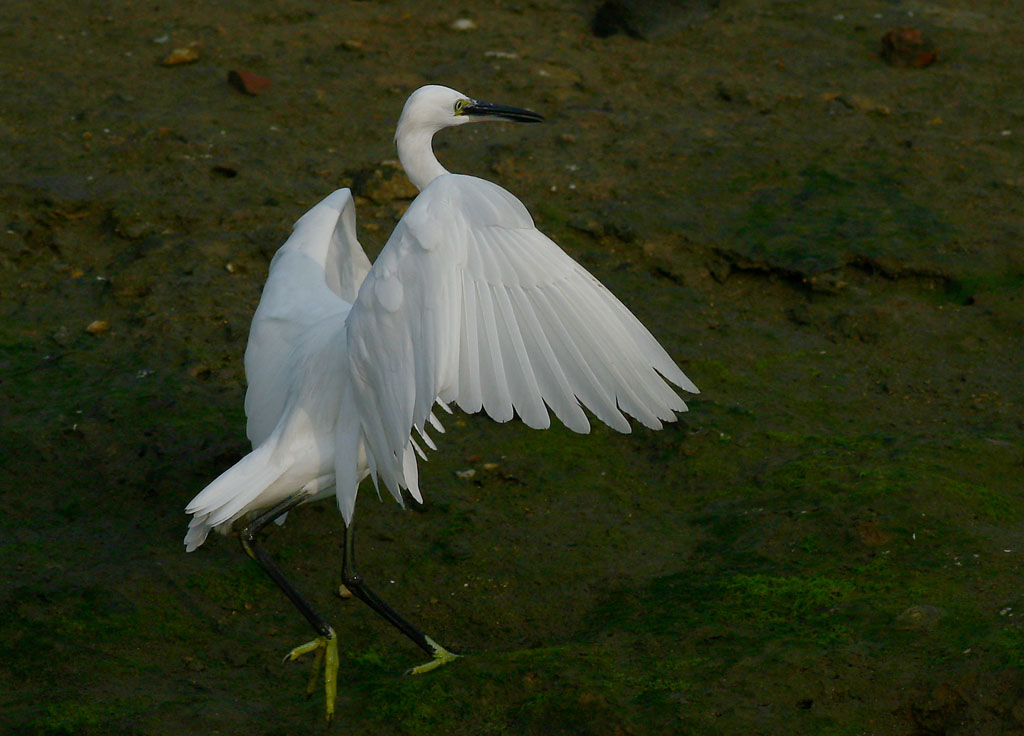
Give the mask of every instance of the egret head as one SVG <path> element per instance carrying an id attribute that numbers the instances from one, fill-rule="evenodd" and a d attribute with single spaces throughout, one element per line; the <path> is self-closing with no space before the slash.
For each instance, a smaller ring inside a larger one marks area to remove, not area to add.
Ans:
<path id="1" fill-rule="evenodd" d="M 443 128 L 476 121 L 503 120 L 518 122 L 539 122 L 543 119 L 539 114 L 524 109 L 477 101 L 453 89 L 436 85 L 429 85 L 416 90 L 407 100 L 397 126 L 395 136 L 399 159 L 411 182 L 421 190 L 437 177 L 448 172 L 439 163 L 433 153 L 431 143 L 433 135 Z"/>
<path id="2" fill-rule="evenodd" d="M 446 127 L 459 125 L 470 122 L 487 121 L 541 122 L 544 118 L 540 115 L 525 109 L 477 101 L 455 90 L 439 85 L 427 85 L 416 90 L 407 100 L 397 126 L 396 139 L 414 131 L 432 134 Z"/>

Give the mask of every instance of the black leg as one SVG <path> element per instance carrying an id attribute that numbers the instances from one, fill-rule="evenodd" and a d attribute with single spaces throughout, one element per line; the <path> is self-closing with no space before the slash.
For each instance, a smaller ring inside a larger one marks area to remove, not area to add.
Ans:
<path id="1" fill-rule="evenodd" d="M 303 615 L 318 634 L 325 637 L 333 634 L 331 628 L 320 614 L 316 611 L 312 607 L 286 577 L 282 571 L 263 549 L 258 540 L 257 534 L 269 523 L 295 507 L 304 500 L 304 495 L 295 495 L 268 510 L 249 523 L 240 533 L 241 544 L 246 553 L 256 561 L 264 572 L 272 579 L 293 604 Z"/>
<path id="2" fill-rule="evenodd" d="M 365 585 L 361 576 L 355 569 L 354 548 L 354 531 L 351 525 L 345 528 L 342 574 L 343 583 L 350 592 L 364 602 L 422 649 L 434 658 L 431 662 L 411 669 L 407 673 L 418 674 L 428 671 L 457 657 L 407 621 Z"/>
<path id="3" fill-rule="evenodd" d="M 293 649 L 286 655 L 285 660 L 294 660 L 307 653 L 315 651 L 312 676 L 308 690 L 312 694 L 322 664 L 326 697 L 326 717 L 329 722 L 333 717 L 337 687 L 337 673 L 339 664 L 337 638 L 332 628 L 287 579 L 281 570 L 265 552 L 259 542 L 257 536 L 264 526 L 301 503 L 305 498 L 303 494 L 296 494 L 273 507 L 256 518 L 240 532 L 241 545 L 248 555 L 253 558 L 303 615 L 317 633 L 316 639 Z"/>

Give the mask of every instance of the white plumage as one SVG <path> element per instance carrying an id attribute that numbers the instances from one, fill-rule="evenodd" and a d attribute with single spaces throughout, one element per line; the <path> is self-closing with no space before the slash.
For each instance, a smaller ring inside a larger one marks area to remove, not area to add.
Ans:
<path id="1" fill-rule="evenodd" d="M 354 205 L 349 189 L 338 189 L 303 216 L 272 262 L 261 302 L 254 316 L 245 357 L 247 433 L 255 449 L 197 495 L 185 509 L 193 516 L 185 542 L 189 552 L 203 543 L 210 528 L 224 530 L 247 513 L 272 506 L 300 490 L 313 499 L 334 492 L 346 524 L 351 523 L 359 483 L 370 473 L 401 502 L 403 488 L 419 501 L 416 454 L 422 452 L 413 430 L 431 450 L 428 426 L 443 431 L 431 411 L 452 402 L 467 412 L 483 411 L 502 423 L 516 415 L 534 429 L 550 426 L 549 409 L 570 429 L 586 434 L 590 426 L 584 407 L 617 431 L 631 431 L 626 414 L 655 429 L 687 408 L 668 382 L 693 393 L 697 389 L 643 325 L 603 285 L 536 228 L 525 206 L 509 192 L 483 179 L 445 172 L 434 156 L 429 142 L 437 129 L 477 119 L 539 120 L 535 113 L 479 103 L 443 86 L 418 89 L 405 105 L 396 136 L 401 163 L 420 191 L 372 266 L 356 239 Z"/>

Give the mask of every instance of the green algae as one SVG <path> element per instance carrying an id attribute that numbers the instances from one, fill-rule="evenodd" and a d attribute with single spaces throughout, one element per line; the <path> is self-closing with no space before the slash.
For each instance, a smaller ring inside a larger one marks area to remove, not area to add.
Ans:
<path id="1" fill-rule="evenodd" d="M 731 234 L 730 253 L 747 262 L 806 276 L 813 276 L 858 261 L 883 261 L 941 270 L 949 267 L 936 262 L 934 256 L 940 246 L 954 236 L 954 231 L 933 209 L 907 198 L 905 184 L 899 180 L 907 176 L 880 170 L 877 164 L 859 162 L 846 166 L 850 170 L 838 172 L 814 163 L 792 175 L 777 171 L 761 177 L 772 181 L 772 186 L 758 188 L 748 195 L 751 204 L 738 220 L 742 223 Z"/>

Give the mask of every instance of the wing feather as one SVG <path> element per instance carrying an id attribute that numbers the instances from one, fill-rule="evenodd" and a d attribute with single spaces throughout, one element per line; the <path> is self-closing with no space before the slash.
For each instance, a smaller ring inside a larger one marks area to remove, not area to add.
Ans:
<path id="1" fill-rule="evenodd" d="M 509 367 L 509 375 L 513 377 L 510 388 L 512 395 L 514 408 L 524 422 L 533 429 L 544 429 L 550 426 L 550 420 L 534 370 L 531 359 L 532 350 L 528 349 L 519 326 L 519 318 L 512 304 L 509 294 L 509 287 L 492 285 L 491 289 L 503 329 L 502 344 L 505 364 Z M 543 357 L 537 350 L 538 359 Z"/>
<path id="2" fill-rule="evenodd" d="M 617 386 L 616 398 L 621 409 L 652 429 L 660 429 L 661 425 L 656 412 L 652 411 L 643 394 L 644 378 L 635 364 L 635 353 L 616 354 L 616 345 L 629 345 L 628 338 L 624 340 L 617 327 L 615 314 L 611 314 L 594 298 L 592 293 L 581 291 L 574 299 L 561 292 L 562 301 L 561 308 L 575 319 L 576 330 L 583 331 L 588 330 L 588 324 L 595 322 L 603 327 L 599 330 L 592 330 L 593 344 L 597 360 L 607 367 L 610 385 Z"/>
<path id="3" fill-rule="evenodd" d="M 579 346 L 571 329 L 564 323 L 571 315 L 561 314 L 558 299 L 559 290 L 557 286 L 547 289 L 537 289 L 536 296 L 539 307 L 537 313 L 544 321 L 552 336 L 552 344 L 556 349 L 559 361 L 572 381 L 574 393 L 586 408 L 590 409 L 599 419 L 615 429 L 625 433 L 630 431 L 629 423 L 617 408 L 614 395 L 609 390 L 610 383 L 606 377 L 607 368 L 596 361 L 593 355 L 583 353 L 589 347 L 585 340 Z M 601 374 L 600 379 L 595 371 Z"/>
<path id="4" fill-rule="evenodd" d="M 461 337 L 457 389 L 456 397 L 461 408 L 469 413 L 477 413 L 482 407 L 481 373 L 478 334 L 478 314 L 475 285 L 463 273 L 462 284 L 462 293 L 463 309 L 460 330 Z"/>
<path id="5" fill-rule="evenodd" d="M 343 187 L 331 193 L 297 220 L 289 237 L 273 258 L 258 308 L 253 318 L 245 355 L 245 367 L 248 385 L 245 401 L 248 437 L 254 446 L 264 441 L 276 426 L 285 407 L 291 353 L 309 327 L 329 317 L 343 319 L 370 267 L 370 263 L 355 235 L 355 208 L 350 190 Z"/>
<path id="6" fill-rule="evenodd" d="M 531 427 L 547 427 L 550 422 L 548 407 L 568 428 L 585 433 L 591 428 L 584 407 L 615 430 L 630 432 L 626 414 L 655 429 L 687 407 L 668 381 L 687 391 L 697 390 L 646 328 L 603 285 L 537 230 L 520 202 L 499 186 L 471 177 L 443 174 L 426 187 L 412 204 L 362 284 L 347 322 L 350 369 L 368 467 L 400 500 L 403 487 L 418 499 L 416 456 L 423 449 L 409 437 L 415 426 L 429 449 L 433 446 L 423 429 L 438 422 L 431 412 L 435 403 L 454 401 L 467 413 L 482 410 L 499 422 L 517 415 Z"/>
<path id="7" fill-rule="evenodd" d="M 497 422 L 504 422 L 512 419 L 512 408 L 505 368 L 501 355 L 501 350 L 492 301 L 485 282 L 474 282 L 471 286 L 475 289 L 477 302 L 480 312 L 478 323 L 478 342 L 484 348 L 481 352 L 481 385 L 483 406 L 488 415 Z"/>
<path id="8" fill-rule="evenodd" d="M 587 433 L 590 428 L 589 421 L 576 399 L 576 393 L 566 377 L 563 367 L 556 356 L 549 338 L 540 323 L 533 303 L 522 288 L 514 287 L 508 290 L 513 305 L 512 310 L 518 317 L 520 328 L 526 347 L 527 354 L 533 356 L 535 372 L 540 393 L 562 423 L 576 432 Z"/>

